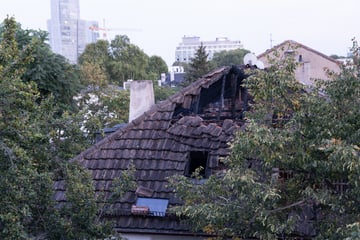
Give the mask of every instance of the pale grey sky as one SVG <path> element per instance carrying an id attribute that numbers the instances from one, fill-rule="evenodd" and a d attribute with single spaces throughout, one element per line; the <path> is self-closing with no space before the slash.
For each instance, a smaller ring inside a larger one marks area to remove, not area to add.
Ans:
<path id="1" fill-rule="evenodd" d="M 170 66 L 175 58 L 174 53 L 176 47 L 184 35 L 193 35 L 198 36 L 204 41 L 214 40 L 218 37 L 227 37 L 231 40 L 240 40 L 245 48 L 253 52 L 257 55 L 270 48 L 271 41 L 275 45 L 289 39 L 294 40 L 325 54 L 346 55 L 350 47 L 352 38 L 360 39 L 360 0 L 250 0 L 246 1 L 240 0 L 135 0 L 80 0 L 80 18 L 87 20 L 95 20 L 102 24 L 105 18 L 106 28 L 130 28 L 141 29 L 141 31 L 130 31 L 120 30 L 107 32 L 110 38 L 118 34 L 125 34 L 129 36 L 131 42 L 137 45 L 149 55 L 160 55 Z M 50 17 L 50 0 L 0 0 L 0 13 L 1 21 L 8 15 L 13 16 L 25 28 L 39 29 L 46 30 L 46 22 Z"/>

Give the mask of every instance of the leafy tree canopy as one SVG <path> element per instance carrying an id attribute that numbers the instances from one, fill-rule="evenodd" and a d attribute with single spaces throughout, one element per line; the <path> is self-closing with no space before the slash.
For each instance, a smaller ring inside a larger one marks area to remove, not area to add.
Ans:
<path id="1" fill-rule="evenodd" d="M 166 62 L 160 57 L 155 55 L 150 57 L 149 58 L 147 71 L 149 76 L 149 80 L 159 80 L 162 73 L 166 73 L 168 72 L 168 68 Z"/>
<path id="2" fill-rule="evenodd" d="M 149 56 L 141 50 L 138 46 L 131 43 L 129 38 L 125 35 L 118 35 L 109 43 L 103 40 L 100 40 L 95 43 L 87 45 L 83 54 L 79 58 L 79 62 L 82 73 L 82 79 L 85 84 L 97 84 L 97 86 L 104 86 L 107 84 L 121 85 L 129 79 L 140 80 L 156 80 L 160 79 L 160 74 L 168 72 L 167 66 L 164 60 L 158 56 Z"/>
<path id="3" fill-rule="evenodd" d="M 13 18 L 4 19 L 0 44 L 0 185 L 0 239 L 59 239 L 85 239 L 104 238 L 112 235 L 112 231 L 107 225 L 98 220 L 96 197 L 88 194 L 93 186 L 88 184 L 89 179 L 83 170 L 66 161 L 85 148 L 88 143 L 81 129 L 83 118 L 79 115 L 73 115 L 64 110 L 62 114 L 58 114 L 60 110 L 51 94 L 42 96 L 38 90 L 37 85 L 34 81 L 25 82 L 22 78 L 36 57 L 38 45 L 32 41 L 24 47 L 20 47 L 23 42 L 17 39 L 18 26 Z M 53 201 L 53 180 L 66 176 L 71 176 L 67 191 L 70 205 L 74 207 L 86 203 L 83 211 L 70 211 L 63 213 Z M 43 101 L 36 101 L 41 97 Z M 72 190 L 77 193 L 72 195 Z"/>
<path id="4" fill-rule="evenodd" d="M 219 67 L 224 66 L 239 65 L 243 64 L 243 59 L 246 54 L 250 52 L 249 50 L 243 49 L 237 49 L 233 50 L 230 50 L 226 51 L 226 50 L 219 52 L 215 53 L 211 61 L 214 65 L 214 66 Z"/>
<path id="5" fill-rule="evenodd" d="M 246 129 L 238 132 L 232 144 L 232 151 L 230 157 L 223 160 L 228 167 L 222 176 L 213 175 L 202 185 L 195 185 L 185 177 L 177 177 L 171 182 L 186 205 L 173 209 L 181 216 L 185 216 L 195 229 L 220 237 L 272 239 L 294 236 L 318 239 L 356 239 L 360 234 L 360 199 L 360 124 L 358 120 L 360 116 L 360 82 L 359 65 L 347 65 L 340 74 L 331 73 L 332 81 L 321 81 L 309 91 L 295 80 L 294 71 L 298 65 L 290 58 L 275 61 L 267 71 L 255 70 L 247 80 L 246 85 L 253 97 L 255 102 L 250 111 L 246 113 Z M 356 42 L 353 56 L 358 57 L 359 49 Z"/>
<path id="6" fill-rule="evenodd" d="M 20 24 L 14 22 L 14 28 L 13 33 L 15 37 L 16 44 L 19 49 L 27 49 L 26 51 L 27 56 L 31 56 L 31 61 L 24 61 L 22 64 L 23 71 L 21 77 L 24 82 L 35 82 L 40 93 L 40 98 L 48 97 L 51 93 L 54 97 L 55 102 L 59 104 L 63 110 L 74 108 L 73 96 L 79 92 L 80 88 L 79 74 L 75 67 L 68 62 L 63 56 L 53 53 L 46 42 L 47 38 L 47 33 L 43 31 L 29 30 L 22 30 Z M 6 34 L 5 23 L 0 28 L 0 34 L 2 33 Z M 4 35 L 0 40 L 6 41 L 7 37 Z M 16 68 L 21 67 L 18 64 Z"/>

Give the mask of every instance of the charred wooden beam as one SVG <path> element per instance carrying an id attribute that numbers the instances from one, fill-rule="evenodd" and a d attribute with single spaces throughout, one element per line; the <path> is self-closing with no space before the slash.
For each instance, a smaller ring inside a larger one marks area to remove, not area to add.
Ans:
<path id="1" fill-rule="evenodd" d="M 220 101 L 221 102 L 217 117 L 217 120 L 220 120 L 220 117 L 224 107 L 224 94 L 225 88 L 226 78 L 226 74 L 224 74 L 222 78 L 221 92 Z"/>

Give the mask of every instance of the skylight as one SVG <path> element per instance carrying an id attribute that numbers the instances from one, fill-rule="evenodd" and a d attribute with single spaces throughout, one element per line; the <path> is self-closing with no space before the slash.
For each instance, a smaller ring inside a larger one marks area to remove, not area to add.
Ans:
<path id="1" fill-rule="evenodd" d="M 149 215 L 154 216 L 165 216 L 168 205 L 168 199 L 152 198 L 144 198 L 140 197 L 137 199 L 136 206 L 139 206 L 137 207 L 145 206 L 149 208 Z"/>

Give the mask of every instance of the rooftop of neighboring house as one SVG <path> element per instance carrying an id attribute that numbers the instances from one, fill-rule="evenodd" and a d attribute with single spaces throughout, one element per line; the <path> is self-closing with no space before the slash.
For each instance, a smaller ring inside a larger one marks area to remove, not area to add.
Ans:
<path id="1" fill-rule="evenodd" d="M 296 50 L 296 48 L 302 48 L 313 53 L 322 57 L 330 61 L 340 65 L 341 63 L 341 61 L 339 61 L 314 49 L 304 45 L 300 43 L 293 40 L 286 40 L 281 43 L 269 49 L 262 53 L 257 56 L 259 59 L 264 57 L 268 55 L 275 50 L 283 47 L 287 49 L 284 51 L 288 50 L 288 47 L 292 48 L 290 49 L 292 50 Z"/>
<path id="2" fill-rule="evenodd" d="M 329 72 L 339 73 L 341 68 L 342 62 L 313 49 L 295 41 L 291 40 L 287 40 L 279 44 L 261 54 L 257 57 L 264 65 L 265 67 L 269 67 L 271 59 L 280 59 L 291 56 L 299 64 L 295 71 L 295 78 L 301 83 L 308 86 L 314 85 L 318 79 L 329 80 L 330 78 Z"/>

